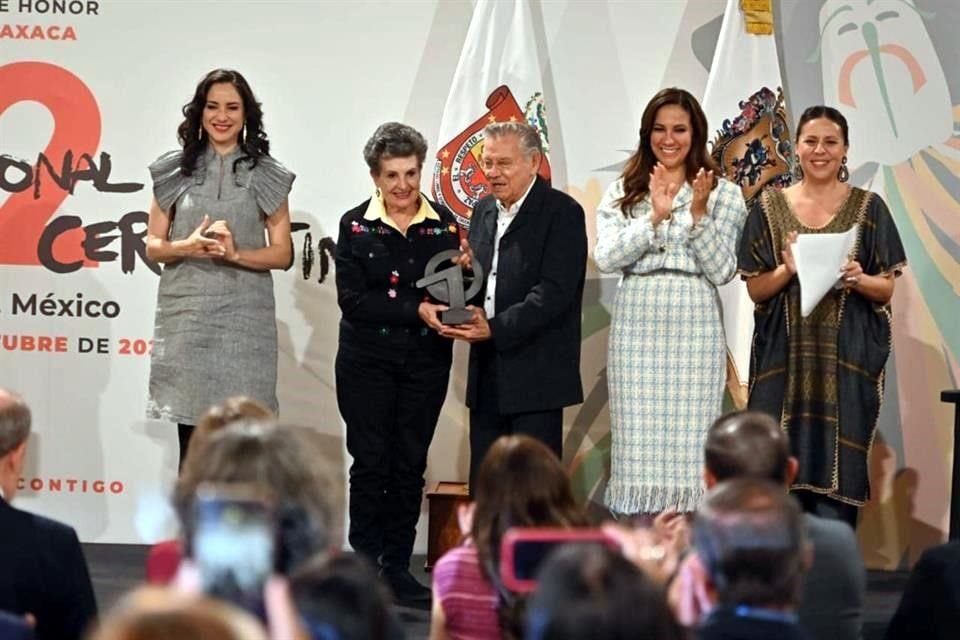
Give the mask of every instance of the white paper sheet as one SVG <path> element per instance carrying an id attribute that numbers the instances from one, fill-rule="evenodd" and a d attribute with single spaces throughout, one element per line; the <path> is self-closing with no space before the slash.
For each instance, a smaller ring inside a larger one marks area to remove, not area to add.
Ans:
<path id="1" fill-rule="evenodd" d="M 828 292 L 838 283 L 842 267 L 846 264 L 853 249 L 857 238 L 857 225 L 853 225 L 847 232 L 835 234 L 800 234 L 792 248 L 801 289 L 801 316 L 807 317 Z"/>

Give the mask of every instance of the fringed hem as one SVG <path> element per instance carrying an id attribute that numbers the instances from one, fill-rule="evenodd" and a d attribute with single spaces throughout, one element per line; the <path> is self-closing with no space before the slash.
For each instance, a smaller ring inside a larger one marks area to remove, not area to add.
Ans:
<path id="1" fill-rule="evenodd" d="M 699 506 L 704 494 L 703 486 L 695 487 L 629 486 L 613 483 L 607 486 L 604 498 L 605 505 L 613 512 L 619 514 L 658 513 L 668 509 L 674 509 L 679 512 L 694 512 Z"/>

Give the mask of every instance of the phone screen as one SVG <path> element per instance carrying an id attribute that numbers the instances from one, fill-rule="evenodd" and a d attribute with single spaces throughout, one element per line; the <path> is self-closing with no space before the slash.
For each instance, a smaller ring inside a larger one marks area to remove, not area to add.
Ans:
<path id="1" fill-rule="evenodd" d="M 520 593 L 533 591 L 536 587 L 536 575 L 544 562 L 557 547 L 570 544 L 613 544 L 600 529 L 515 528 L 511 528 L 506 533 L 501 542 L 500 576 L 505 586 L 512 591 Z"/>
<path id="2" fill-rule="evenodd" d="M 513 576 L 520 580 L 534 580 L 538 570 L 551 551 L 562 545 L 572 543 L 568 540 L 518 540 L 514 545 L 513 568 Z"/>
<path id="3" fill-rule="evenodd" d="M 263 613 L 262 597 L 264 584 L 273 570 L 275 554 L 275 531 L 273 515 L 267 503 L 251 495 L 247 496 L 238 495 L 234 492 L 222 493 L 213 489 L 198 492 L 196 503 L 196 526 L 193 543 L 193 554 L 198 567 L 204 592 L 210 595 L 236 604 L 258 615 Z"/>

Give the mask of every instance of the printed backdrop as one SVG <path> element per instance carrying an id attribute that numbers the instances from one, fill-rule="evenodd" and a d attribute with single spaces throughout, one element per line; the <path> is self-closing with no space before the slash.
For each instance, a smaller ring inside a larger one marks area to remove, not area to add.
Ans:
<path id="1" fill-rule="evenodd" d="M 314 427 L 328 455 L 322 462 L 342 482 L 347 462 L 332 382 L 338 318 L 330 252 L 338 218 L 373 190 L 360 150 L 375 126 L 390 119 L 408 122 L 441 146 L 453 138 L 442 121 L 475 9 L 471 1 L 363 2 L 0 0 L 0 384 L 22 391 L 34 409 L 35 427 L 19 505 L 72 523 L 86 542 L 140 542 L 162 534 L 139 504 L 168 490 L 175 476 L 177 448 L 174 426 L 143 419 L 158 269 L 145 259 L 143 242 L 150 191 L 146 165 L 174 146 L 181 108 L 206 70 L 223 65 L 241 70 L 262 101 L 274 155 L 299 175 L 291 196 L 298 264 L 275 275 L 280 341 L 279 395 L 282 421 Z M 960 24 L 960 7 L 952 0 L 801 1 L 775 1 L 777 46 L 790 121 L 809 103 L 835 104 L 850 118 L 852 180 L 884 194 L 904 238 L 911 267 L 899 282 L 894 304 L 896 327 L 886 400 L 872 466 L 875 499 L 864 509 L 861 541 L 870 566 L 892 569 L 912 562 L 924 547 L 944 539 L 948 514 L 952 412 L 939 402 L 939 390 L 957 386 L 960 238 L 960 53 L 954 33 Z M 658 1 L 534 0 L 525 7 L 542 84 L 542 116 L 548 124 L 552 180 L 584 204 L 593 246 L 595 205 L 633 147 L 643 105 L 657 89 L 673 84 L 703 95 L 720 29 L 725 0 Z M 600 276 L 590 264 L 584 304 L 583 369 L 586 402 L 567 411 L 566 459 L 582 497 L 599 496 L 605 482 L 609 437 L 604 368 L 608 320 L 617 280 Z M 427 484 L 466 476 L 465 349 L 458 349 L 449 393 L 431 451 Z M 433 147 L 423 173 L 424 192 L 432 190 Z M 479 103 L 471 112 L 480 118 L 488 107 Z"/>

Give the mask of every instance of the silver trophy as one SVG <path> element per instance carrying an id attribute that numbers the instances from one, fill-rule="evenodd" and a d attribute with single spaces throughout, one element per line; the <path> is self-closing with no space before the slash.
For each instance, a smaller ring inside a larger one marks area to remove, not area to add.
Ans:
<path id="1" fill-rule="evenodd" d="M 452 249 L 437 253 L 430 259 L 425 267 L 424 277 L 415 282 L 418 288 L 425 288 L 435 299 L 448 303 L 449 309 L 441 313 L 441 322 L 448 325 L 465 324 L 472 320 L 472 313 L 466 309 L 466 301 L 479 293 L 483 283 L 483 272 L 481 266 L 474 256 L 472 263 L 472 273 L 465 276 L 462 267 L 455 262 L 461 255 L 460 250 Z M 447 268 L 437 271 L 446 261 L 452 264 Z M 465 281 L 469 281 L 465 291 Z"/>

